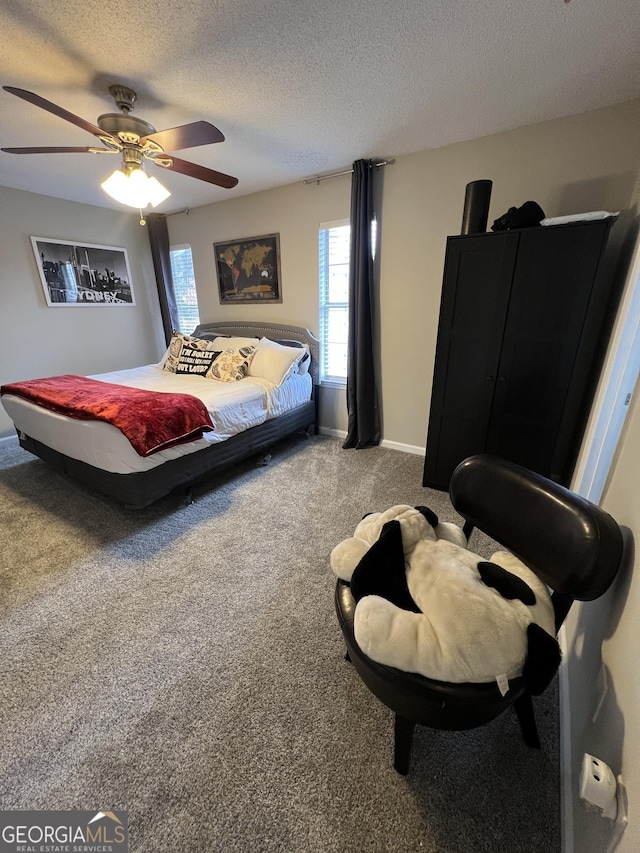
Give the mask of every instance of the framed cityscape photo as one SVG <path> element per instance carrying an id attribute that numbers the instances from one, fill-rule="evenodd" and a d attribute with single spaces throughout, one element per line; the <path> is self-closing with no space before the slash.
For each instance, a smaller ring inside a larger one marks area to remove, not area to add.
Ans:
<path id="1" fill-rule="evenodd" d="M 99 245 L 32 236 L 31 241 L 47 305 L 51 307 L 78 306 L 111 306 L 136 305 L 126 249 Z"/>

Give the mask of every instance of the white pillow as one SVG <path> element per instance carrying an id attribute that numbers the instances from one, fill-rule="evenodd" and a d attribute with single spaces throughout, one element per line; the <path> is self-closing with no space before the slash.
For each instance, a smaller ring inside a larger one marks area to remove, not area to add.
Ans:
<path id="1" fill-rule="evenodd" d="M 246 337 L 228 337 L 220 336 L 211 340 L 212 348 L 223 351 L 227 349 L 238 349 L 251 346 L 252 347 L 256 347 L 259 341 L 256 337 L 252 338 Z"/>
<path id="2" fill-rule="evenodd" d="M 264 378 L 279 386 L 307 351 L 303 348 L 285 346 L 265 338 L 261 338 L 256 348 L 253 358 L 250 363 L 247 375 Z"/>

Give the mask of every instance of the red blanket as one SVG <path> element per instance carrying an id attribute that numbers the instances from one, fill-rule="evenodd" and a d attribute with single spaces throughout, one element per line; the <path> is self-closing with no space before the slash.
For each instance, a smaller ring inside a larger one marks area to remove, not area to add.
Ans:
<path id="1" fill-rule="evenodd" d="M 201 437 L 203 433 L 215 429 L 203 401 L 189 394 L 156 392 L 109 383 L 76 375 L 58 376 L 1 385 L 0 394 L 12 394 L 55 412 L 73 418 L 102 420 L 114 425 L 127 437 L 138 454 L 144 457 L 163 449 Z"/>

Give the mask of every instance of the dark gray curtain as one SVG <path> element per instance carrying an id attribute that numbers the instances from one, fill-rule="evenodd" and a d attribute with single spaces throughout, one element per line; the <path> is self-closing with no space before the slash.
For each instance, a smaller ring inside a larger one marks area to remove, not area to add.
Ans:
<path id="1" fill-rule="evenodd" d="M 351 229 L 349 291 L 349 325 L 347 371 L 347 393 L 348 429 L 343 448 L 359 449 L 380 443 L 380 423 L 374 364 L 372 295 L 373 289 L 373 270 L 371 225 L 373 214 L 373 180 L 375 168 L 369 160 L 358 160 L 353 163 L 353 170 L 351 194 Z"/>
<path id="2" fill-rule="evenodd" d="M 167 346 L 170 340 L 173 329 L 178 329 L 179 320 L 174 290 L 170 259 L 170 249 L 166 215 L 152 213 L 145 216 L 149 237 L 158 291 L 163 325 Z"/>

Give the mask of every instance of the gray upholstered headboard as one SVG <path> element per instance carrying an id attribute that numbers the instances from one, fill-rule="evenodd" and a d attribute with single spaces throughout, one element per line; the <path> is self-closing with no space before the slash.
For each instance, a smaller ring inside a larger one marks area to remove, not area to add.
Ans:
<path id="1" fill-rule="evenodd" d="M 192 334 L 197 337 L 210 338 L 220 335 L 226 335 L 246 337 L 265 337 L 278 342 L 297 342 L 308 346 L 311 356 L 311 364 L 309 369 L 314 385 L 319 384 L 319 341 L 309 329 L 300 326 L 272 323 L 258 323 L 246 321 L 221 322 L 199 324 Z"/>

